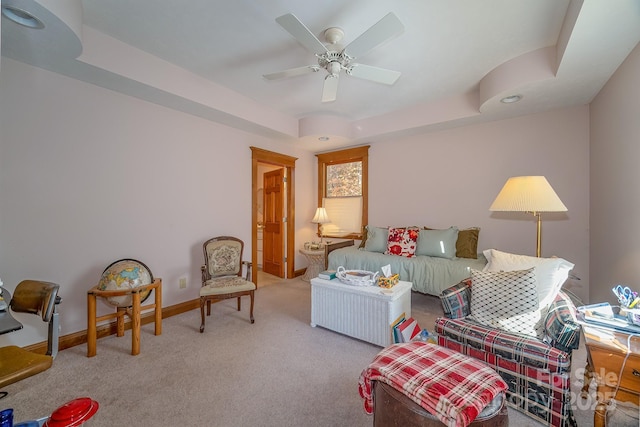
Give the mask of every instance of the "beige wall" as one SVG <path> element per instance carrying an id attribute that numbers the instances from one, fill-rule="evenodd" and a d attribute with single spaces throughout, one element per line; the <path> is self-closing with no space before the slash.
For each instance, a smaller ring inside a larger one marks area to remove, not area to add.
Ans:
<path id="1" fill-rule="evenodd" d="M 638 45 L 612 77 L 591 104 L 591 146 L 590 179 L 591 183 L 590 230 L 591 301 L 616 301 L 611 289 L 615 284 L 625 284 L 640 292 L 640 186 L 640 45 Z"/>
<path id="2" fill-rule="evenodd" d="M 104 268 L 113 261 L 127 257 L 139 259 L 147 264 L 155 276 L 163 278 L 163 304 L 170 305 L 198 298 L 203 241 L 215 235 L 228 234 L 240 237 L 247 244 L 245 258 L 251 259 L 251 145 L 296 157 L 296 201 L 305 207 L 315 205 L 315 193 L 303 190 L 315 187 L 314 156 L 289 144 L 275 142 L 8 59 L 3 57 L 0 79 L 0 276 L 10 290 L 22 279 L 40 279 L 60 283 L 63 300 L 60 310 L 62 335 L 86 329 L 86 291 L 97 283 Z M 10 342 L 22 345 L 45 340 L 47 328 L 36 316 L 20 315 L 28 330 L 0 337 L 0 345 Z M 297 229 L 313 231 L 307 214 L 297 218 Z M 179 277 L 188 277 L 188 288 L 179 290 Z M 100 313 L 113 310 L 101 301 L 98 307 Z"/>
<path id="3" fill-rule="evenodd" d="M 574 272 L 581 280 L 571 282 L 572 290 L 587 300 L 589 294 L 588 239 L 588 106 L 577 107 L 426 134 L 372 145 L 370 156 L 370 173 L 369 222 L 373 225 L 387 226 L 413 225 L 443 228 L 455 225 L 461 228 L 476 226 L 481 227 L 479 249 L 494 248 L 505 251 L 534 256 L 536 244 L 536 224 L 533 216 L 525 213 L 490 213 L 489 207 L 508 178 L 521 175 L 544 175 L 569 210 L 565 213 L 543 214 L 542 256 L 561 256 L 575 264 Z"/>
<path id="4" fill-rule="evenodd" d="M 4 58 L 0 75 L 0 277 L 11 290 L 23 278 L 50 280 L 61 284 L 64 301 L 61 310 L 62 335 L 86 329 L 86 291 L 96 283 L 104 267 L 116 259 L 127 257 L 140 258 L 164 281 L 163 300 L 166 306 L 197 297 L 202 240 L 217 234 L 235 234 L 250 243 L 251 217 L 251 145 L 300 158 L 296 163 L 296 244 L 313 239 L 315 228 L 309 221 L 316 209 L 316 157 L 289 144 L 262 138 Z M 580 282 L 576 293 L 588 296 L 588 107 L 584 106 L 370 144 L 370 223 L 384 225 L 481 226 L 480 249 L 492 248 L 532 255 L 535 249 L 535 223 L 532 216 L 490 213 L 487 209 L 508 177 L 515 175 L 545 174 L 569 209 L 568 213 L 544 217 L 543 255 L 559 255 L 575 263 Z M 27 331 L 0 337 L 0 345 L 10 342 L 22 345 L 43 341 L 47 331 L 34 316 L 22 316 Z M 178 278 L 188 276 L 187 290 L 178 289 Z M 296 268 L 304 267 L 304 260 L 296 257 Z M 99 311 L 107 312 L 111 307 L 101 304 Z"/>

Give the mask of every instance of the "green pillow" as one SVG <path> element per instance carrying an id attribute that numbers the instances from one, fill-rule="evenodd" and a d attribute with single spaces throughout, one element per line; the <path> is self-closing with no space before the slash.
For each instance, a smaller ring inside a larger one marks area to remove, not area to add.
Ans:
<path id="1" fill-rule="evenodd" d="M 477 250 L 478 240 L 480 228 L 471 228 L 459 230 L 457 243 L 456 244 L 456 256 L 460 258 L 466 258 L 477 259 Z"/>
<path id="2" fill-rule="evenodd" d="M 456 258 L 456 244 L 458 237 L 458 228 L 454 226 L 444 230 L 430 230 L 424 229 L 420 231 L 417 241 L 416 255 L 436 257 L 451 259 Z"/>
<path id="3" fill-rule="evenodd" d="M 374 227 L 367 225 L 366 228 L 366 239 L 364 247 L 364 251 L 384 253 L 387 249 L 388 237 L 388 229 L 381 227 Z"/>

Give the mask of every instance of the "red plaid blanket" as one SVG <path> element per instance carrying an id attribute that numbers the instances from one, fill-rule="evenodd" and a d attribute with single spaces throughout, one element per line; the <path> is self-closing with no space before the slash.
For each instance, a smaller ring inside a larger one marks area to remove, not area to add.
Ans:
<path id="1" fill-rule="evenodd" d="M 437 345 L 420 342 L 389 345 L 379 353 L 368 367 L 361 373 L 359 381 L 359 392 L 364 401 L 365 412 L 371 414 L 373 410 L 372 381 L 377 380 L 388 384 L 427 410 L 449 427 L 465 427 L 471 423 L 484 408 L 488 404 L 500 393 L 507 389 L 507 385 L 497 373 L 487 365 L 479 361 L 449 349 Z"/>

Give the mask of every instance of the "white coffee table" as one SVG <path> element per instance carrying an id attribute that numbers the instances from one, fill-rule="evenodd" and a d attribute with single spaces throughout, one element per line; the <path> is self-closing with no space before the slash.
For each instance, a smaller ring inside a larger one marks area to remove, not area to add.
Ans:
<path id="1" fill-rule="evenodd" d="M 403 312 L 406 318 L 411 317 L 411 282 L 400 282 L 389 290 L 375 286 L 357 286 L 345 284 L 336 279 L 332 280 L 326 280 L 315 277 L 311 281 L 311 327 L 319 326 L 368 342 L 384 347 L 393 343 L 391 331 L 391 325 Z"/>

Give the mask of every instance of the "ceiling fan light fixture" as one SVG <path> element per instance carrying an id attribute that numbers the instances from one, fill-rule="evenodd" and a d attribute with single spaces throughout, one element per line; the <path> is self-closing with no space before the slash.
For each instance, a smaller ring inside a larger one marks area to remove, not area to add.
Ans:
<path id="1" fill-rule="evenodd" d="M 294 15 L 289 13 L 276 18 L 276 22 L 294 37 L 301 45 L 314 54 L 317 60 L 317 66 L 313 65 L 294 68 L 278 72 L 262 75 L 266 80 L 273 80 L 297 76 L 317 71 L 317 67 L 325 69 L 328 73 L 324 80 L 323 90 L 321 99 L 322 103 L 335 101 L 339 76 L 342 70 L 350 70 L 349 75 L 361 79 L 389 85 L 393 85 L 400 75 L 400 72 L 372 66 L 351 63 L 353 59 L 366 55 L 370 51 L 405 31 L 404 27 L 395 14 L 390 12 L 343 48 L 339 43 L 344 35 L 344 31 L 337 27 L 328 27 L 322 34 L 328 43 L 324 43 L 313 33 Z M 359 65 L 357 72 L 350 68 Z"/>
<path id="2" fill-rule="evenodd" d="M 518 95 L 514 95 L 506 96 L 499 101 L 506 104 L 515 103 L 521 100 L 523 97 L 522 95 L 516 94 Z"/>
<path id="3" fill-rule="evenodd" d="M 331 74 L 329 75 L 337 76 L 340 72 L 342 67 L 340 63 L 336 61 L 333 61 L 327 64 L 327 71 Z"/>

